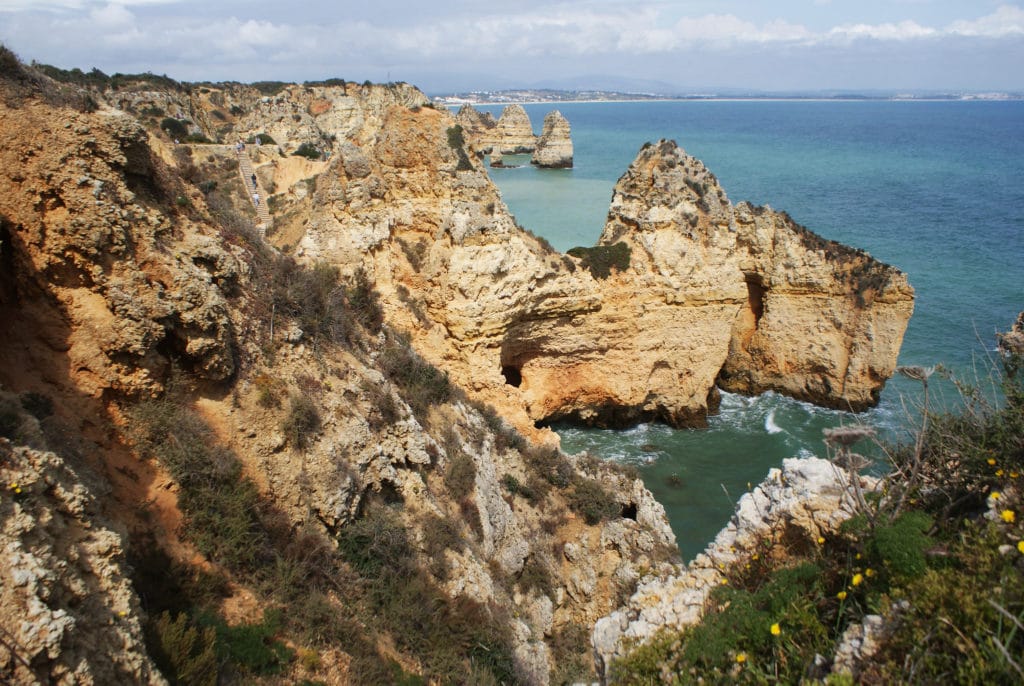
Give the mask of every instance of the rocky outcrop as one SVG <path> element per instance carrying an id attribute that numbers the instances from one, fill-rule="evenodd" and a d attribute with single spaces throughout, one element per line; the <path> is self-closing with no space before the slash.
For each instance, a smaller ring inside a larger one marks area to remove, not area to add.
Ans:
<path id="1" fill-rule="evenodd" d="M 524 434 L 552 438 L 534 425 L 564 417 L 599 425 L 621 425 L 657 418 L 675 425 L 700 425 L 715 407 L 718 385 L 752 394 L 771 389 L 823 404 L 858 409 L 871 405 L 892 370 L 914 298 L 904 275 L 858 251 L 818 238 L 780 213 L 742 203 L 733 207 L 712 173 L 669 140 L 645 147 L 615 187 L 609 218 L 598 247 L 582 258 L 557 255 L 518 229 L 484 170 L 466 166 L 444 138 L 452 120 L 440 112 L 394 107 L 385 116 L 375 145 L 360 148 L 372 171 L 361 177 L 336 167 L 322 176 L 313 201 L 319 209 L 304 226 L 298 249 L 306 256 L 370 271 L 382 292 L 389 319 L 410 332 L 417 349 L 480 399 L 496 406 Z M 602 273 L 599 266 L 617 254 L 627 259 Z"/>
<path id="2" fill-rule="evenodd" d="M 483 146 L 490 150 L 496 150 L 503 154 L 513 154 L 532 153 L 536 147 L 537 139 L 533 131 L 532 124 L 524 108 L 516 103 L 505 107 L 495 127 L 485 134 L 483 141 Z"/>
<path id="3" fill-rule="evenodd" d="M 703 357 L 719 365 L 718 383 L 723 389 L 751 394 L 773 389 L 814 403 L 858 411 L 877 403 L 881 380 L 891 376 L 913 304 L 913 292 L 902 273 L 871 258 L 867 253 L 818 237 L 783 214 L 744 203 L 732 207 L 714 175 L 671 141 L 663 141 L 645 148 L 617 184 L 601 244 L 622 241 L 633 248 L 632 268 L 645 290 L 660 291 L 663 302 L 683 311 L 706 307 L 702 329 L 717 336 Z M 729 329 L 727 350 L 720 347 L 721 335 Z"/>
<path id="4" fill-rule="evenodd" d="M 754 554 L 766 555 L 772 543 L 794 534 L 814 540 L 821 536 L 834 534 L 842 523 L 856 512 L 856 498 L 845 473 L 826 460 L 815 458 L 783 460 L 782 468 L 770 470 L 766 479 L 740 499 L 732 519 L 703 553 L 673 575 L 641 582 L 633 595 L 623 607 L 596 622 L 592 637 L 599 672 L 605 674 L 614 659 L 623 655 L 624 651 L 651 638 L 662 629 L 680 629 L 698 622 L 703 614 L 710 592 L 725 579 L 725 570 L 748 559 Z M 862 476 L 862 488 L 872 489 L 876 481 Z"/>
<path id="5" fill-rule="evenodd" d="M 67 352 L 71 377 L 79 389 L 99 397 L 107 389 L 136 395 L 157 390 L 174 355 L 208 380 L 224 380 L 236 370 L 233 330 L 226 297 L 238 287 L 241 266 L 215 236 L 216 232 L 198 220 L 194 205 L 202 202 L 200 192 L 176 178 L 148 145 L 146 132 L 133 118 L 109 109 L 92 115 L 68 110 L 57 117 L 44 104 L 31 100 L 15 110 L 0 106 L 0 127 L 6 142 L 0 154 L 0 238 L 5 262 L 1 306 L 32 314 L 32 327 L 50 337 L 46 347 Z"/>
<path id="6" fill-rule="evenodd" d="M 281 256 L 244 226 L 245 217 L 224 213 L 219 227 L 210 212 L 214 198 L 175 173 L 188 148 L 165 145 L 123 112 L 55 110 L 29 97 L 15 109 L 0 106 L 0 127 L 5 139 L 0 170 L 0 310 L 0 383 L 21 392 L 45 392 L 57 414 L 90 433 L 87 458 L 106 487 L 100 497 L 123 531 L 152 533 L 180 565 L 221 566 L 185 541 L 177 496 L 183 488 L 127 436 L 130 410 L 139 399 L 159 397 L 175 360 L 191 385 L 176 401 L 211 431 L 201 439 L 224 449 L 216 458 L 250 479 L 285 531 L 314 530 L 325 538 L 342 530 L 374 505 L 392 504 L 415 553 L 412 564 L 451 599 L 522 610 L 504 619 L 516 668 L 528 683 L 547 683 L 555 634 L 594 622 L 630 593 L 644 569 L 659 569 L 678 555 L 663 510 L 641 483 L 583 456 L 540 453 L 460 394 L 416 412 L 383 367 L 399 337 L 387 332 L 364 335 L 349 321 L 355 343 L 314 341 L 305 322 L 273 308 L 266 291 L 282 288 L 288 273 L 269 269 Z M 341 121 L 335 153 L 295 205 L 316 207 L 316 214 L 297 215 L 296 253 L 305 260 L 327 257 L 350 273 L 362 267 L 374 277 L 394 327 L 443 340 L 449 334 L 464 342 L 494 323 L 471 321 L 475 282 L 460 279 L 483 268 L 497 270 L 509 250 L 533 256 L 533 270 L 515 278 L 519 290 L 563 261 L 517 227 L 481 168 L 446 136 L 453 123 L 447 113 L 395 99 L 379 103 L 372 88 L 354 94 L 358 123 Z M 82 666 L 73 680 L 106 683 L 160 681 L 136 661 L 134 644 L 119 634 L 125 653 L 108 667 L 126 674 L 112 676 L 82 661 L 70 622 L 54 627 L 47 661 Z M 282 428 L 287 398 L 312 398 L 320 418 L 300 450 Z M 67 595 L 90 615 L 79 624 L 116 632 L 121 614 L 134 619 L 136 607 L 117 594 L 105 607 Z M 95 551 L 62 543 L 38 562 L 41 569 L 120 552 L 119 543 L 101 534 Z M 239 184 L 226 146 L 196 146 L 192 179 L 227 166 L 221 185 Z M 534 309 L 573 308 L 571 274 L 565 270 L 552 287 L 534 286 Z M 599 522 L 569 508 L 578 479 L 607 500 Z M 27 501 L 36 506 L 50 466 L 30 460 L 8 483 L 30 484 Z M 469 315 L 451 319 L 452 335 L 427 319 L 453 297 Z M 468 460 L 465 490 L 455 497 L 446 476 L 456 459 Z M 432 549 L 427 525 L 443 520 L 457 541 Z M 4 518 L 26 531 L 57 518 L 41 508 L 22 518 Z M 510 488 L 510 478 L 543 485 L 529 497 Z M 265 182 L 285 184 L 285 168 L 268 166 Z M 122 572 L 96 563 L 96 569 L 120 585 Z M 444 282 L 427 300 L 428 281 L 419 273 Z M 568 540 L 593 554 L 562 553 Z M 0 468 L 20 461 L 0 453 Z M 98 585 L 84 570 L 80 585 Z M 331 108 L 319 103 L 313 110 L 324 117 Z M 51 602 L 53 622 L 65 622 Z M 232 578 L 245 596 L 244 578 Z M 472 248 L 453 255 L 452 245 Z M 413 657 L 402 664 L 420 670 Z"/>
<path id="7" fill-rule="evenodd" d="M 538 140 L 537 145 L 530 163 L 543 168 L 571 168 L 573 164 L 573 147 L 569 122 L 557 109 L 545 115 L 542 133 Z"/>
<path id="8" fill-rule="evenodd" d="M 492 132 L 497 126 L 497 122 L 490 112 L 481 112 L 469 104 L 464 104 L 460 108 L 455 117 L 456 122 L 463 127 L 467 140 L 474 142 L 477 149 L 482 152 L 487 152 L 482 145 L 482 141 L 492 138 Z"/>
<path id="9" fill-rule="evenodd" d="M 0 559 L 0 681 L 12 684 L 167 684 L 148 656 L 144 643 L 139 600 L 129 580 L 121 536 L 105 526 L 97 516 L 98 505 L 79 475 L 54 453 L 13 446 L 6 438 L 0 438 L 0 550 L 4 551 Z"/>
<path id="10" fill-rule="evenodd" d="M 997 334 L 997 340 L 999 348 L 1003 351 L 1009 354 L 1020 355 L 1024 356 L 1024 312 L 1021 312 L 1010 331 Z"/>

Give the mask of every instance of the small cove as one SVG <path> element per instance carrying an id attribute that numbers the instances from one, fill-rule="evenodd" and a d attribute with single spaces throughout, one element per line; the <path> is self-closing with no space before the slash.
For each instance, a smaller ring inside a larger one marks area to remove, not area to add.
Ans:
<path id="1" fill-rule="evenodd" d="M 593 245 L 601 233 L 613 186 L 645 142 L 671 137 L 715 172 L 731 201 L 747 200 L 785 211 L 817 234 L 863 249 L 906 272 L 918 296 L 900 357 L 900 364 L 943 364 L 962 378 L 985 380 L 995 332 L 1009 327 L 1024 303 L 1024 102 L 667 101 L 626 103 L 562 103 L 525 106 L 537 130 L 547 112 L 557 107 L 571 122 L 576 158 L 573 170 L 540 170 L 530 166 L 528 156 L 504 158 L 511 168 L 490 171 L 517 221 L 563 252 L 576 245 Z M 726 522 L 740 493 L 787 457 L 824 453 L 821 429 L 860 420 L 881 428 L 890 437 L 905 438 L 909 427 L 904 402 L 912 402 L 917 388 L 899 377 L 889 382 L 879 406 L 859 416 L 818 408 L 773 394 L 750 398 L 725 394 L 721 410 L 705 430 L 676 430 L 653 423 L 619 431 L 557 426 L 564 449 L 637 464 L 649 488 L 665 506 L 685 559 L 691 559 Z M 948 384 L 938 387 L 944 403 L 955 403 L 956 391 Z M 480 107 L 499 117 L 502 107 Z"/>

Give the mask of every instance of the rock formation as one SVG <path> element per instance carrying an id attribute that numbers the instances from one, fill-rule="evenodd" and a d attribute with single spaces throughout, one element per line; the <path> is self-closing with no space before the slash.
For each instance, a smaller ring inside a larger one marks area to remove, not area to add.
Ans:
<path id="1" fill-rule="evenodd" d="M 650 639 L 662 629 L 680 629 L 698 622 L 703 615 L 710 592 L 723 582 L 725 570 L 750 558 L 753 553 L 767 554 L 765 541 L 772 543 L 794 534 L 814 540 L 837 532 L 840 525 L 856 512 L 856 499 L 844 473 L 827 460 L 812 458 L 800 459 L 785 459 L 781 469 L 772 469 L 762 483 L 741 497 L 731 520 L 702 554 L 670 576 L 643 581 L 625 605 L 595 624 L 592 640 L 600 673 L 605 674 L 612 661 L 630 647 Z M 876 484 L 875 480 L 862 477 L 862 486 L 869 490 Z"/>
<path id="2" fill-rule="evenodd" d="M 573 164 L 573 148 L 569 122 L 557 109 L 545 115 L 543 129 L 530 163 L 543 168 L 571 168 Z"/>
<path id="3" fill-rule="evenodd" d="M 536 146 L 537 139 L 535 135 L 528 115 L 523 107 L 517 104 L 513 104 L 505 107 L 495 127 L 485 134 L 482 144 L 486 149 L 492 149 L 504 154 L 513 154 L 532 153 Z"/>
<path id="4" fill-rule="evenodd" d="M 356 108 L 338 121 L 332 158 L 312 181 L 283 164 L 259 170 L 284 198 L 302 185 L 274 237 L 308 260 L 331 255 L 351 278 L 335 285 L 325 264 L 312 270 L 319 282 L 295 281 L 304 269 L 263 241 L 242 213 L 251 212 L 228 145 L 171 146 L 154 121 L 149 132 L 128 114 L 106 106 L 83 112 L 32 94 L 0 98 L 0 343 L 0 383 L 29 405 L 48 405 L 47 434 L 78 476 L 62 471 L 58 457 L 5 446 L 7 438 L 32 444 L 33 436 L 5 393 L 0 411 L 0 468 L 23 492 L 0 499 L 9 545 L 24 547 L 27 558 L 0 569 L 5 605 L 49 618 L 25 628 L 18 615 L 0 613 L 0 628 L 46 668 L 55 681 L 161 682 L 138 644 L 140 622 L 154 622 L 125 584 L 120 555 L 152 538 L 173 561 L 165 577 L 194 567 L 223 581 L 215 611 L 233 625 L 258 622 L 261 610 L 283 602 L 264 588 L 195 535 L 196 517 L 185 505 L 189 479 L 176 479 L 171 464 L 135 435 L 139 403 L 163 402 L 161 412 L 184 412 L 160 442 L 185 454 L 207 445 L 218 477 L 245 479 L 260 498 L 244 531 L 262 536 L 325 542 L 315 575 L 329 578 L 315 593 L 298 586 L 331 617 L 361 601 L 359 586 L 338 591 L 353 572 L 336 553 L 336 539 L 373 510 L 394 518 L 411 552 L 402 565 L 455 609 L 475 609 L 496 625 L 518 679 L 543 685 L 568 655 L 579 659 L 574 677 L 589 674 L 584 644 L 551 637 L 575 636 L 631 592 L 643 569 L 660 569 L 677 554 L 663 510 L 639 481 L 585 456 L 572 457 L 526 443 L 480 402 L 448 388 L 449 379 L 412 355 L 395 327 L 445 341 L 441 326 L 419 320 L 444 309 L 445 298 L 470 311 L 473 283 L 461 277 L 500 267 L 507 247 L 534 256 L 536 269 L 517 277 L 541 313 L 555 294 L 568 301 L 576 294 L 563 258 L 546 253 L 537 240 L 517 228 L 482 169 L 448 135 L 450 115 L 406 100 L 402 89 L 347 85 L 325 103 L 311 98 L 328 90 L 286 89 L 314 118 L 302 135 L 314 134 L 334 109 Z M 386 657 L 414 674 L 434 674 L 415 647 L 368 622 L 346 638 L 388 646 Z M 266 130 L 300 106 L 239 89 L 233 102 L 244 111 L 265 106 L 268 121 L 249 120 L 248 130 Z M 96 506 L 125 537 L 120 540 L 59 492 L 76 492 L 75 480 L 95 481 Z M 375 286 L 384 302 L 389 329 L 360 324 L 354 302 Z M 449 394 L 420 403 L 400 381 L 411 366 Z M 351 679 L 354 660 L 340 639 L 319 651 L 327 670 Z M 328 311 L 288 311 L 309 294 L 308 283 L 328 284 Z M 487 321 L 476 322 L 452 317 L 453 335 L 468 342 Z M 297 400 L 305 398 L 318 420 L 291 430 Z M 0 680 L 21 678 L 15 654 L 0 652 Z M 273 566 L 290 554 L 283 543 L 253 563 Z M 565 269 L 551 289 L 532 281 L 551 269 Z M 299 647 L 311 641 L 291 626 L 288 641 Z M 82 658 L 85 644 L 94 647 L 103 665 Z M 286 680 L 310 677 L 296 661 Z M 184 380 L 172 402 L 166 390 L 178 376 Z M 431 296 L 423 273 L 444 284 Z M 70 591 L 53 591 L 65 572 Z M 360 290 L 358 273 L 376 278 Z M 60 540 L 64 525 L 78 537 Z M 460 255 L 451 246 L 475 246 Z"/>
<path id="5" fill-rule="evenodd" d="M 148 656 L 143 640 L 143 614 L 129 578 L 121 536 L 106 526 L 98 516 L 98 504 L 81 477 L 56 454 L 13 445 L 5 438 L 0 438 L 0 482 L 4 486 L 0 506 L 0 633 L 0 678 L 4 683 L 101 684 L 114 683 L 167 684 Z"/>
<path id="6" fill-rule="evenodd" d="M 365 151 L 375 171 L 364 179 L 330 175 L 317 193 L 346 198 L 306 226 L 299 248 L 309 256 L 357 267 L 370 252 L 375 280 L 385 295 L 389 316 L 409 330 L 418 349 L 484 400 L 499 408 L 520 430 L 531 434 L 535 423 L 566 417 L 597 424 L 618 425 L 656 417 L 676 425 L 699 424 L 715 406 L 717 384 L 754 393 L 774 389 L 823 404 L 860 409 L 874 402 L 884 379 L 891 375 L 914 297 L 904 275 L 862 253 L 816 237 L 783 214 L 743 203 L 732 207 L 712 173 L 668 140 L 645 148 L 616 186 L 607 226 L 590 260 L 606 260 L 617 250 L 628 249 L 625 263 L 596 278 L 580 259 L 550 253 L 516 228 L 489 180 L 478 168 L 452 174 L 456 158 L 441 141 L 411 150 L 404 141 L 427 141 L 446 125 L 394 110 L 374 151 Z M 433 199 L 425 203 L 416 188 L 432 188 Z M 413 315 L 406 303 L 415 303 L 422 317 Z M 391 198 L 389 206 L 377 201 L 374 194 Z"/>
<path id="7" fill-rule="evenodd" d="M 460 107 L 455 117 L 456 122 L 462 126 L 468 140 L 476 142 L 476 148 L 482 152 L 486 152 L 481 142 L 490 138 L 493 131 L 497 126 L 497 122 L 490 112 L 481 112 L 469 104 L 465 104 Z"/>

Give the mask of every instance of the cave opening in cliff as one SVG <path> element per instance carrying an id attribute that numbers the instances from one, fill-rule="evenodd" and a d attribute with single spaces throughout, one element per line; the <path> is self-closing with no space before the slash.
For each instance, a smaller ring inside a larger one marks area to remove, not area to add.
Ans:
<path id="1" fill-rule="evenodd" d="M 631 502 L 622 506 L 621 516 L 626 519 L 629 519 L 635 521 L 637 520 L 637 510 L 638 512 L 637 503 Z"/>
<path id="2" fill-rule="evenodd" d="M 765 289 L 759 276 L 752 274 L 746 274 L 745 279 L 748 296 L 748 305 L 754 316 L 756 328 L 759 324 L 763 314 Z"/>
<path id="3" fill-rule="evenodd" d="M 518 367 L 510 365 L 502 365 L 501 372 L 506 384 L 517 388 L 521 386 L 522 380 L 522 375 L 520 370 Z"/>

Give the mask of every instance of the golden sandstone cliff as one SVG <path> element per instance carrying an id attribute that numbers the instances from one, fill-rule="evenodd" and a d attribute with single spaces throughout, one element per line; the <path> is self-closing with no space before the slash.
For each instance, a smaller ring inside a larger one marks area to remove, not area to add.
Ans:
<path id="1" fill-rule="evenodd" d="M 592 675 L 588 627 L 630 594 L 641 576 L 678 556 L 662 509 L 638 479 L 593 459 L 528 444 L 485 405 L 467 396 L 411 350 L 398 328 L 408 325 L 413 306 L 386 305 L 394 321 L 383 327 L 371 274 L 375 247 L 391 227 L 347 217 L 344 202 L 417 214 L 416 197 L 433 211 L 439 199 L 409 169 L 457 167 L 461 158 L 445 139 L 449 115 L 401 100 L 412 88 L 356 86 L 293 87 L 299 105 L 233 86 L 220 92 L 235 126 L 266 130 L 248 118 L 252 108 L 308 113 L 299 143 L 338 137 L 330 163 L 282 155 L 271 144 L 253 152 L 261 178 L 278 185 L 280 236 L 316 236 L 316 227 L 350 226 L 343 261 L 350 279 L 325 262 L 306 267 L 275 249 L 255 229 L 231 145 L 174 145 L 154 121 L 148 132 L 133 115 L 105 104 L 117 96 L 137 109 L 185 107 L 181 93 L 159 101 L 150 84 L 130 92 L 84 92 L 7 63 L 0 75 L 0 129 L 5 139 L 0 167 L 0 461 L 3 546 L 18 553 L 0 561 L 5 602 L 0 611 L 0 680 L 15 683 L 162 682 L 162 677 L 211 684 L 218 678 L 270 682 L 383 683 L 415 674 L 436 682 L 489 680 L 541 684 Z M 255 656 L 232 647 L 246 635 L 262 636 Z M 498 196 L 481 174 L 480 198 Z M 464 212 L 489 212 L 466 196 Z M 328 133 L 336 115 L 352 128 Z M 382 279 L 392 298 L 401 294 L 397 283 Z M 508 235 L 520 234 L 506 214 Z"/>
<path id="2" fill-rule="evenodd" d="M 441 681 L 473 674 L 531 683 L 590 678 L 590 626 L 628 598 L 643 575 L 663 568 L 675 542 L 662 510 L 639 481 L 588 458 L 530 445 L 503 423 L 550 445 L 556 436 L 536 425 L 562 417 L 612 426 L 655 417 L 677 425 L 699 424 L 714 407 L 717 386 L 750 393 L 773 389 L 826 404 L 861 408 L 871 403 L 892 368 L 913 299 L 904 276 L 861 253 L 817 238 L 780 213 L 730 202 L 710 172 L 670 141 L 645 147 L 618 184 L 599 247 L 563 256 L 518 226 L 449 112 L 435 110 L 414 87 L 332 83 L 259 90 L 237 85 L 171 89 L 145 81 L 83 93 L 9 64 L 1 75 L 0 254 L 0 382 L 4 387 L 3 468 L 32 488 L 2 502 L 21 527 L 6 535 L 30 542 L 33 512 L 57 507 L 41 500 L 43 470 L 79 474 L 93 504 L 68 516 L 123 537 L 98 550 L 121 577 L 127 549 L 142 603 L 114 583 L 110 637 L 125 636 L 125 668 L 141 680 L 153 674 L 147 651 L 168 671 L 166 648 L 138 645 L 139 621 L 170 641 L 170 626 L 189 627 L 198 647 L 206 635 L 190 607 L 153 600 L 174 596 L 215 612 L 228 626 L 255 627 L 264 608 L 288 611 L 274 635 L 317 657 L 283 663 L 282 678 L 362 684 L 408 672 Z M 60 648 L 19 640 L 0 649 L 0 673 L 10 680 L 71 679 L 63 655 L 82 655 L 91 637 L 66 630 Z M 274 210 L 274 231 L 264 240 L 254 229 L 232 144 L 262 132 L 276 142 L 247 148 Z M 444 622 L 413 617 L 438 646 L 409 631 L 398 609 L 426 602 Z M 182 121 L 189 131 L 224 144 L 177 145 L 160 129 L 168 117 Z M 137 571 L 164 554 L 170 589 Z M 224 492 L 246 504 L 209 516 L 203 504 Z M 75 602 L 68 594 L 38 595 L 54 616 Z M 0 626 L 21 637 L 20 615 L 0 611 Z M 222 580 L 199 595 L 195 570 Z M 324 153 L 320 160 L 290 155 L 304 143 Z M 24 577 L 17 567 L 0 567 L 4 580 Z M 44 456 L 19 452 L 8 441 L 34 446 Z"/>
<path id="3" fill-rule="evenodd" d="M 532 426 L 565 417 L 602 425 L 621 425 L 653 417 L 677 425 L 700 424 L 715 405 L 718 387 L 750 393 L 775 390 L 822 404 L 858 410 L 870 406 L 892 370 L 914 298 L 904 275 L 861 252 L 818 238 L 780 213 L 746 204 L 731 205 L 714 176 L 670 141 L 647 146 L 616 186 L 608 221 L 598 247 L 577 257 L 556 254 L 517 227 L 480 165 L 458 170 L 458 153 L 442 137 L 451 120 L 445 113 L 392 109 L 374 146 L 343 152 L 319 178 L 314 203 L 318 209 L 294 235 L 302 255 L 371 271 L 391 318 L 409 331 L 418 350 L 529 434 Z M 597 276 L 586 265 L 618 260 L 620 265 Z"/>

